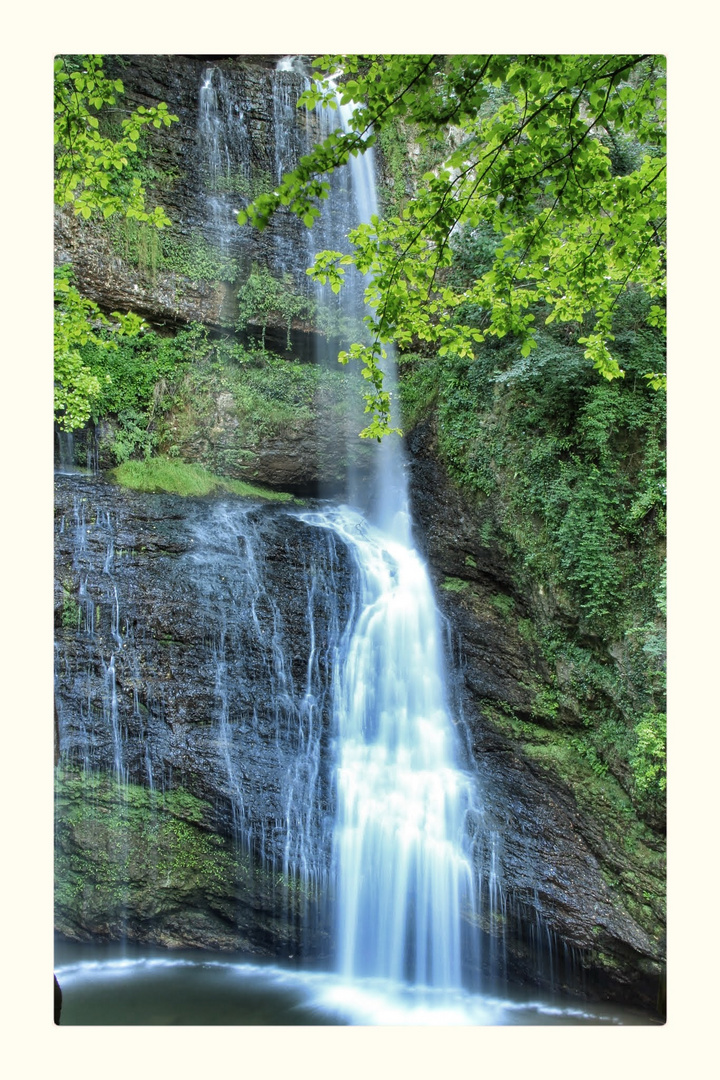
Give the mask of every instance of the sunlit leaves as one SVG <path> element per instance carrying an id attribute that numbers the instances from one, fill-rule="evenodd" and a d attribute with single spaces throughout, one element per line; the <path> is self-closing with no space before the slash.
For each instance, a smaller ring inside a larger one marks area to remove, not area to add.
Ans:
<path id="1" fill-rule="evenodd" d="M 386 352 L 377 344 L 368 346 L 353 342 L 349 350 L 340 352 L 338 358 L 339 362 L 346 365 L 351 359 L 359 364 L 362 376 L 369 383 L 369 388 L 363 395 L 365 402 L 365 413 L 371 413 L 370 423 L 359 433 L 361 438 L 375 439 L 379 442 L 386 435 L 395 433 L 402 434 L 401 430 L 390 426 L 390 414 L 391 400 L 390 393 L 384 389 L 384 374 L 381 362 L 386 359 Z"/>
<path id="2" fill-rule="evenodd" d="M 178 120 L 163 101 L 154 107 L 140 106 L 120 120 L 118 137 L 113 138 L 102 133 L 101 117 L 110 107 L 117 108 L 117 95 L 124 93 L 121 79 L 111 80 L 104 74 L 102 56 L 90 55 L 77 57 L 56 57 L 54 65 L 54 98 L 56 165 L 55 184 L 55 200 L 59 205 L 72 204 L 76 214 L 87 219 L 97 212 L 106 218 L 118 213 L 127 217 L 149 222 L 160 228 L 171 223 L 162 207 L 147 208 L 145 191 L 138 176 L 132 174 L 132 163 L 143 129 L 149 125 L 160 128 Z"/>
<path id="3" fill-rule="evenodd" d="M 179 119 L 170 113 L 165 102 L 149 108 L 142 105 L 122 118 L 116 138 L 103 134 L 101 120 L 110 108 L 117 107 L 117 95 L 123 94 L 123 81 L 105 76 L 101 55 L 55 58 L 54 66 L 55 200 L 59 205 L 71 204 L 76 214 L 86 220 L 97 214 L 105 219 L 117 214 L 147 222 L 159 228 L 171 223 L 162 207 L 148 208 L 141 178 L 133 172 L 133 161 L 143 129 L 150 124 L 158 129 Z M 114 324 L 103 316 L 95 303 L 80 294 L 73 283 L 69 266 L 56 269 L 55 280 L 54 359 L 56 424 L 68 432 L 86 425 L 102 387 L 98 377 L 83 362 L 78 347 L 91 342 L 102 348 L 115 348 L 112 336 L 136 335 L 145 327 L 142 319 L 134 314 L 113 313 Z"/>
<path id="4" fill-rule="evenodd" d="M 145 329 L 145 321 L 134 313 L 122 314 L 114 311 L 112 324 L 102 313 L 94 302 L 80 294 L 74 284 L 70 266 L 66 265 L 55 269 L 54 292 L 55 305 L 54 322 L 54 403 L 56 423 L 61 430 L 70 431 L 83 427 L 91 417 L 93 406 L 102 390 L 100 379 L 84 363 L 79 351 L 80 347 L 91 342 L 104 349 L 117 348 L 112 336 L 135 336 Z"/>
<path id="5" fill-rule="evenodd" d="M 314 61 L 318 78 L 301 103 L 311 108 L 339 100 L 356 102 L 349 132 L 337 131 L 312 151 L 272 194 L 257 199 L 240 218 L 262 228 L 281 204 L 312 225 L 321 211 L 321 177 L 364 148 L 380 127 L 409 120 L 422 139 L 443 137 L 447 145 L 446 160 L 424 174 L 401 216 L 365 225 L 350 233 L 350 258 L 361 272 L 373 275 L 365 297 L 374 310 L 375 343 L 393 340 L 403 347 L 417 341 L 434 345 L 441 355 L 469 356 L 484 337 L 517 335 L 521 356 L 528 357 L 535 345 L 535 309 L 542 305 L 544 322 L 575 322 L 585 328 L 586 357 L 604 379 L 619 378 L 623 373 L 612 352 L 613 311 L 622 291 L 640 285 L 654 301 L 647 324 L 664 327 L 665 261 L 665 79 L 663 58 L 647 56 L 331 56 Z M 446 279 L 455 236 L 478 229 L 497 238 L 491 267 L 472 282 L 452 287 Z M 622 176 L 614 172 L 606 142 L 610 135 L 638 146 L 639 162 Z M 335 252 L 320 254 L 311 273 L 336 291 L 342 286 L 344 261 Z M 484 313 L 481 326 L 465 326 L 455 312 L 469 306 Z M 362 361 L 373 372 L 373 352 Z"/>
<path id="6" fill-rule="evenodd" d="M 650 386 L 655 390 L 660 390 L 665 391 L 667 388 L 667 378 L 665 373 L 652 372 L 644 375 L 644 379 L 648 380 Z"/>

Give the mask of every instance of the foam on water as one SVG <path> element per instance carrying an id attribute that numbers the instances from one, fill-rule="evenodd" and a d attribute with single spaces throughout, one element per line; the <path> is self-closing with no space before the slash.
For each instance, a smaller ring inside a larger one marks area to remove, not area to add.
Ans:
<path id="1" fill-rule="evenodd" d="M 497 996 L 472 994 L 459 989 L 452 992 L 421 985 L 414 986 L 384 978 L 348 979 L 333 973 L 300 970 L 240 961 L 205 959 L 198 961 L 183 957 L 141 957 L 71 962 L 59 965 L 55 971 L 68 1003 L 81 992 L 101 993 L 105 989 L 117 1003 L 123 983 L 132 988 L 133 996 L 142 998 L 145 984 L 161 1006 L 163 980 L 176 986 L 181 978 L 189 1012 L 193 1009 L 192 981 L 210 977 L 231 996 L 234 987 L 241 992 L 274 995 L 280 1006 L 276 1023 L 284 1023 L 288 1012 L 301 1010 L 303 1014 L 314 1014 L 314 1022 L 322 1024 L 389 1026 L 473 1026 L 572 1024 L 618 1025 L 639 1022 L 636 1017 L 610 1008 L 593 1010 L 552 1000 L 513 1000 Z M 244 1023 L 240 1014 L 234 1023 Z"/>

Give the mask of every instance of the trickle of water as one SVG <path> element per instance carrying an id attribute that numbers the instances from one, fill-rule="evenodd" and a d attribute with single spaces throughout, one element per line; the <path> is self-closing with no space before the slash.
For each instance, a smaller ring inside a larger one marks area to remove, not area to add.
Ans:
<path id="1" fill-rule="evenodd" d="M 255 850 L 279 875 L 297 877 L 308 894 L 314 895 L 326 878 L 326 849 L 322 819 L 323 790 L 327 780 L 321 745 L 331 679 L 328 675 L 341 633 L 338 594 L 334 576 L 335 554 L 333 537 L 321 533 L 316 553 L 302 570 L 307 594 L 304 623 L 308 644 L 302 684 L 293 672 L 292 658 L 298 647 L 291 627 L 286 626 L 281 609 L 265 570 L 266 540 L 246 503 L 219 503 L 192 524 L 194 543 L 191 558 L 199 623 L 207 623 L 214 676 L 214 720 L 217 730 L 218 765 L 225 773 L 224 787 L 231 803 L 237 841 L 244 850 Z M 254 741 L 264 742 L 273 733 L 278 772 L 282 777 L 282 819 L 275 824 L 273 836 L 247 812 L 245 777 L 241 765 Z M 263 736 L 258 733 L 257 707 L 264 711 Z M 258 702 L 257 685 L 267 686 L 267 697 Z"/>
<path id="2" fill-rule="evenodd" d="M 232 87 L 218 67 L 208 67 L 202 75 L 198 99 L 198 132 L 200 147 L 201 180 L 204 188 L 212 243 L 217 246 L 221 254 L 227 254 L 231 239 L 239 233 L 236 217 L 237 191 L 249 185 L 248 164 L 251 160 L 249 135 L 245 124 L 242 103 L 236 100 Z"/>
<path id="3" fill-rule="evenodd" d="M 114 654 L 110 660 L 109 664 L 104 667 L 104 684 L 103 709 L 105 722 L 112 732 L 114 756 L 114 769 L 116 777 L 119 783 L 124 784 L 128 783 L 128 774 L 124 760 L 124 746 L 119 714 L 116 678 L 115 659 Z"/>

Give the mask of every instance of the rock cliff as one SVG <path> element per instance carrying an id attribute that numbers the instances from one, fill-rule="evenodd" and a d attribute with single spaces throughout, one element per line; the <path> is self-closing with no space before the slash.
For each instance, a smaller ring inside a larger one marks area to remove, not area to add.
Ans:
<path id="1" fill-rule="evenodd" d="M 352 570 L 346 551 L 289 513 L 268 505 L 135 494 L 98 478 L 56 478 L 56 687 L 62 759 L 58 789 L 58 929 L 73 938 L 126 936 L 167 945 L 196 944 L 282 955 L 327 955 L 331 898 L 326 893 L 327 850 L 316 842 L 332 809 L 327 651 L 307 670 L 313 635 L 327 643 L 345 618 Z M 664 971 L 664 841 L 660 830 L 640 820 L 616 777 L 599 775 L 572 743 L 582 723 L 570 708 L 559 714 L 543 704 L 551 673 L 533 628 L 553 613 L 554 598 L 522 587 L 495 532 L 492 505 L 476 506 L 450 482 L 436 454 L 433 426 L 424 423 L 408 439 L 412 504 L 418 541 L 430 565 L 447 630 L 454 707 L 470 767 L 477 769 L 484 795 L 484 827 L 495 836 L 509 966 L 519 978 L 558 981 L 550 968 L 565 949 L 567 975 L 583 971 L 604 994 L 654 1007 Z M 181 122 L 150 136 L 148 188 L 174 223 L 160 241 L 130 227 L 83 222 L 64 209 L 56 213 L 56 259 L 72 262 L 83 291 L 105 311 L 134 310 L 165 334 L 194 321 L 222 334 L 239 320 L 238 294 L 255 264 L 266 267 L 295 294 L 307 297 L 307 235 L 288 213 L 262 233 L 237 227 L 232 213 L 293 165 L 312 129 L 281 145 L 276 129 L 302 87 L 302 77 L 289 72 L 280 97 L 273 81 L 274 57 L 141 56 L 107 59 L 107 70 L 124 81 L 128 106 L 166 101 Z M 220 471 L 305 495 L 337 489 L 346 479 L 346 414 L 338 406 L 335 418 L 318 428 L 315 405 L 296 423 L 249 440 L 231 393 L 218 385 L 202 418 L 170 412 L 161 447 Z M 266 318 L 267 343 L 301 360 L 312 356 L 319 333 L 311 318 L 290 319 L 271 311 Z M 221 183 L 213 172 L 212 112 L 238 118 Z M 311 747 L 297 705 L 308 678 L 316 723 Z M 79 776 L 93 772 L 93 800 L 81 793 Z M 315 865 L 304 866 L 301 854 L 311 848 L 320 854 Z M 262 320 L 248 320 L 245 335 L 258 337 Z M 353 461 L 362 474 L 364 448 Z"/>
<path id="2" fill-rule="evenodd" d="M 55 210 L 55 258 L 58 263 L 72 262 L 86 294 L 106 312 L 134 310 L 156 327 L 172 328 L 196 321 L 218 331 L 234 327 L 238 314 L 237 293 L 255 264 L 269 269 L 274 278 L 299 295 L 310 295 L 304 260 L 296 255 L 307 250 L 307 230 L 292 213 L 282 210 L 263 232 L 237 225 L 236 213 L 256 195 L 272 187 L 283 172 L 293 167 L 313 136 L 312 121 L 298 123 L 292 140 L 283 135 L 288 112 L 292 116 L 306 81 L 303 75 L 285 71 L 279 85 L 273 71 L 279 57 L 142 56 L 107 57 L 105 68 L 112 77 L 122 79 L 125 89 L 119 104 L 128 110 L 165 101 L 179 122 L 158 132 L 150 128 L 145 138 L 149 164 L 146 186 L 151 202 L 163 204 L 173 224 L 161 234 L 132 222 L 88 223 L 65 208 Z M 296 317 L 292 323 L 294 353 L 308 355 L 312 347 L 312 325 Z M 268 346 L 285 347 L 286 321 L 278 312 L 270 312 Z"/>
<path id="3" fill-rule="evenodd" d="M 333 814 L 330 696 L 332 642 L 347 618 L 352 571 L 344 548 L 284 509 L 232 500 L 193 500 L 129 492 L 95 478 L 57 477 L 56 574 L 57 695 L 62 761 L 59 794 L 57 927 L 69 937 L 122 936 L 168 945 L 194 944 L 283 955 L 329 955 L 328 824 Z M 607 799 L 609 791 L 579 759 L 568 762 L 562 737 L 537 724 L 532 705 L 543 675 L 543 659 L 518 633 L 516 620 L 499 617 L 492 597 L 510 594 L 510 581 L 497 551 L 477 543 L 481 529 L 418 441 L 412 467 L 417 529 L 428 551 L 450 633 L 454 707 L 471 766 L 478 772 L 484 802 L 475 854 L 487 863 L 484 834 L 498 838 L 497 863 L 510 971 L 523 980 L 537 977 L 538 947 L 531 930 L 539 926 L 547 942 L 545 980 L 557 983 L 558 955 L 573 950 L 565 979 L 587 967 L 606 994 L 652 1005 L 661 974 L 662 944 L 643 927 L 642 894 L 662 892 L 662 857 L 657 838 Z M 301 702 L 313 701 L 314 744 L 308 746 Z M 88 769 L 96 778 L 93 800 L 78 779 Z M 460 574 L 467 580 L 467 589 L 442 588 Z"/>

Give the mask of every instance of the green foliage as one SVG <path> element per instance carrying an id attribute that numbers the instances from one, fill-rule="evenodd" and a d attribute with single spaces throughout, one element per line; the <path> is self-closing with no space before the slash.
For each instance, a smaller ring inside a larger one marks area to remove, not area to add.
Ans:
<path id="1" fill-rule="evenodd" d="M 124 315 L 118 312 L 112 313 L 113 323 L 103 316 L 94 302 L 82 296 L 73 283 L 72 267 L 66 265 L 55 269 L 54 282 L 54 405 L 56 422 L 62 431 L 70 431 L 83 427 L 89 419 L 97 403 L 110 381 L 108 371 L 94 369 L 88 364 L 84 353 L 89 348 L 93 348 L 102 354 L 105 359 L 118 347 L 118 339 L 136 336 L 144 328 L 143 320 L 131 313 Z"/>
<path id="2" fill-rule="evenodd" d="M 118 96 L 124 92 L 121 80 L 110 80 L 103 70 L 103 57 L 96 55 L 56 57 L 54 65 L 54 101 L 56 158 L 55 200 L 59 205 L 72 204 L 76 214 L 88 219 L 96 212 L 107 218 L 115 214 L 150 222 L 159 228 L 169 224 L 169 219 L 160 205 L 148 210 L 145 190 L 137 169 L 139 143 L 144 128 L 168 126 L 179 118 L 169 113 L 164 101 L 153 107 L 140 106 L 121 120 L 119 137 L 114 139 L 102 133 L 101 121 L 109 108 L 118 108 Z"/>
<path id="3" fill-rule="evenodd" d="M 114 249 L 130 264 L 136 266 L 149 282 L 154 283 L 159 272 L 180 274 L 195 282 L 204 281 L 220 281 L 235 282 L 239 269 L 233 259 L 219 251 L 200 234 L 196 233 L 189 238 L 180 235 L 171 227 L 160 232 L 146 222 L 128 218 L 110 221 L 107 226 L 110 232 Z"/>
<path id="4" fill-rule="evenodd" d="M 101 424 L 101 453 L 119 463 L 151 458 L 159 452 L 170 458 L 195 460 L 218 477 L 241 476 L 254 459 L 254 451 L 263 441 L 285 434 L 289 428 L 313 423 L 317 402 L 322 404 L 328 415 L 344 419 L 347 408 L 345 381 L 339 372 L 286 360 L 266 350 L 253 352 L 232 336 L 212 338 L 202 324 L 192 324 L 171 338 L 151 332 L 117 342 L 110 352 L 104 340 L 87 342 L 79 351 L 85 368 L 101 385 L 93 403 L 90 416 Z M 182 479 L 164 477 L 167 490 L 186 490 Z M 218 409 L 220 400 L 229 423 L 218 436 Z M 263 494 L 267 493 L 241 486 L 236 489 L 239 494 Z"/>
<path id="5" fill-rule="evenodd" d="M 363 332 L 363 325 L 361 320 L 343 311 L 341 305 L 329 303 L 318 305 L 312 297 L 300 294 L 295 287 L 291 275 L 286 274 L 282 280 L 272 275 L 268 268 L 255 264 L 246 280 L 237 293 L 238 305 L 238 319 L 235 328 L 246 333 L 250 327 L 259 325 L 261 329 L 260 349 L 265 350 L 266 332 L 270 322 L 284 324 L 286 328 L 286 351 L 291 350 L 291 328 L 295 320 L 308 324 L 328 339 L 335 338 L 348 342 Z M 339 291 L 339 286 L 333 286 L 335 292 Z M 341 268 L 337 274 L 345 272 Z"/>
<path id="6" fill-rule="evenodd" d="M 63 598 L 61 620 L 63 628 L 76 629 L 80 626 L 81 614 L 81 610 L 72 590 L 72 584 L 67 585 L 63 585 Z"/>
<path id="7" fill-rule="evenodd" d="M 109 222 L 108 228 L 113 238 L 113 246 L 122 256 L 125 261 L 138 267 L 140 271 L 149 281 L 154 282 L 163 259 L 161 232 L 147 223 L 133 218 L 119 218 Z"/>
<path id="8" fill-rule="evenodd" d="M 657 797 L 666 791 L 666 715 L 655 712 L 646 712 L 635 726 L 636 744 L 631 759 L 637 790 L 643 800 L 653 796 Z"/>
<path id="9" fill-rule="evenodd" d="M 616 663 L 612 663 L 605 647 L 594 648 L 592 642 L 576 639 L 556 620 L 545 625 L 535 622 L 533 640 L 542 652 L 550 670 L 557 674 L 537 695 L 532 713 L 540 719 L 552 719 L 577 730 L 578 718 L 583 727 L 581 733 L 568 734 L 569 743 L 588 763 L 597 776 L 614 776 L 628 793 L 637 809 L 658 825 L 662 823 L 665 807 L 665 747 L 664 684 L 664 657 L 639 655 L 637 649 L 638 640 L 645 640 L 646 627 L 627 631 L 623 642 L 611 647 Z M 655 643 L 665 642 L 663 629 L 659 624 L 655 629 Z"/>
<path id="10" fill-rule="evenodd" d="M 161 258 L 158 262 L 162 269 L 184 275 L 194 281 L 210 281 L 221 280 L 233 283 L 237 276 L 237 266 L 233 260 L 219 251 L 200 236 L 194 236 L 190 242 L 182 241 L 170 234 L 161 238 Z"/>
<path id="11" fill-rule="evenodd" d="M 516 559 L 520 573 L 533 580 L 550 580 L 560 593 L 568 594 L 582 614 L 586 630 L 600 636 L 622 635 L 633 624 L 637 611 L 652 619 L 656 609 L 654 594 L 663 576 L 662 560 L 658 557 L 665 531 L 664 395 L 652 392 L 639 376 L 643 360 L 659 342 L 629 329 L 618 334 L 628 375 L 623 382 L 596 381 L 584 362 L 581 348 L 566 341 L 562 331 L 542 331 L 533 361 L 518 355 L 517 341 L 482 346 L 475 361 L 448 355 L 433 362 L 420 357 L 404 358 L 401 367 L 401 398 L 415 415 L 434 407 L 438 420 L 438 448 L 454 480 L 483 498 L 492 498 L 507 551 Z"/>
<path id="12" fill-rule="evenodd" d="M 409 154 L 409 138 L 407 132 L 401 128 L 399 124 L 390 124 L 380 130 L 378 141 L 385 161 L 385 171 L 388 176 L 390 187 L 380 189 L 379 194 L 386 212 L 394 214 L 401 213 L 411 191 L 411 178 Z"/>
<path id="13" fill-rule="evenodd" d="M 115 479 L 123 486 L 143 491 L 172 493 L 187 496 L 203 496 L 211 494 L 228 493 L 250 498 L 278 501 L 293 501 L 293 496 L 287 493 L 274 491 L 241 481 L 216 476 L 197 463 L 186 463 L 175 459 L 159 456 L 145 461 L 126 461 L 114 470 Z"/>
<path id="14" fill-rule="evenodd" d="M 556 721 L 559 711 L 559 702 L 557 692 L 554 690 L 546 687 L 538 693 L 533 704 L 533 716 L 542 722 L 551 724 Z"/>
<path id="15" fill-rule="evenodd" d="M 141 106 L 121 119 L 116 139 L 106 133 L 108 109 L 116 109 L 123 87 L 121 80 L 110 80 L 103 71 L 103 57 L 96 55 L 56 57 L 54 65 L 55 202 L 60 205 L 73 204 L 74 212 L 86 219 L 98 213 L 104 219 L 117 215 L 162 229 L 170 221 L 160 205 L 149 210 L 139 167 L 141 134 L 148 125 L 159 128 L 177 120 L 162 102 L 152 107 Z M 93 302 L 82 296 L 73 283 L 70 267 L 60 267 L 55 273 L 55 417 L 60 428 L 69 431 L 85 426 L 109 381 L 109 373 L 90 370 L 79 350 L 88 344 L 106 352 L 116 347 L 115 337 L 139 333 L 143 321 L 133 314 L 112 313 L 117 322 L 113 327 Z"/>
<path id="16" fill-rule="evenodd" d="M 544 594 L 533 623 L 521 619 L 517 630 L 559 676 L 538 690 L 531 712 L 539 724 L 575 728 L 572 746 L 598 778 L 616 777 L 644 815 L 659 826 L 664 812 L 663 734 L 645 718 L 665 713 L 665 399 L 649 388 L 643 372 L 663 354 L 663 337 L 645 321 L 652 300 L 639 288 L 625 290 L 616 307 L 616 342 L 626 374 L 625 380 L 597 380 L 584 359 L 579 326 L 551 326 L 539 332 L 534 356 L 522 357 L 517 338 L 483 342 L 473 360 L 450 355 L 434 359 L 415 353 L 400 356 L 400 389 L 405 415 L 417 420 L 434 415 L 438 449 L 453 480 L 483 508 L 483 544 L 498 546 L 515 570 L 516 582 L 525 595 Z M 488 256 L 482 236 L 460 238 L 454 275 L 471 279 Z M 510 620 L 512 616 L 500 608 L 507 597 L 494 597 L 492 605 Z"/>
<path id="17" fill-rule="evenodd" d="M 329 191 L 325 175 L 383 137 L 399 184 L 399 155 L 385 131 L 400 120 L 415 125 L 420 146 L 443 137 L 449 149 L 442 163 L 424 174 L 412 200 L 397 215 L 361 224 L 349 234 L 350 252 L 320 253 L 312 274 L 335 289 L 342 286 L 344 267 L 351 263 L 370 277 L 365 296 L 372 310 L 370 344 L 355 343 L 341 358 L 358 360 L 370 385 L 366 401 L 374 419 L 365 433 L 381 437 L 389 428 L 389 401 L 382 388 L 383 346 L 391 340 L 404 349 L 425 341 L 444 354 L 472 361 L 477 344 L 491 337 L 517 336 L 523 358 L 538 346 L 537 309 L 541 304 L 543 323 L 583 323 L 584 358 L 608 381 L 625 375 L 614 344 L 615 310 L 619 295 L 631 284 L 641 285 L 652 300 L 647 325 L 664 327 L 665 261 L 664 58 L 644 56 L 333 56 L 320 57 L 314 64 L 320 73 L 341 72 L 340 100 L 357 103 L 348 132 L 332 131 L 273 192 L 258 197 L 238 218 L 262 228 L 281 205 L 312 226 Z M 454 234 L 477 230 L 495 237 L 491 264 L 460 289 L 448 279 Z M 302 106 L 335 105 L 332 83 L 320 79 L 300 100 Z M 483 318 L 464 321 L 456 316 L 458 308 L 479 310 Z M 662 386 L 662 371 L 645 372 L 650 386 Z M 637 162 L 626 152 L 620 168 L 619 152 L 631 145 L 638 148 Z"/>
<path id="18" fill-rule="evenodd" d="M 114 429 L 113 453 L 117 461 L 122 462 L 139 453 L 147 457 L 157 448 L 159 418 L 172 404 L 173 399 L 169 389 L 179 371 L 207 348 L 207 334 L 202 326 L 195 323 L 172 338 L 163 338 L 153 332 L 114 342 L 112 350 L 108 350 L 106 339 L 101 338 L 90 341 L 80 350 L 84 364 L 101 386 L 92 403 L 92 416 L 96 421 L 101 417 L 112 417 Z"/>
<path id="19" fill-rule="evenodd" d="M 266 332 L 269 319 L 273 317 L 285 323 L 287 332 L 287 350 L 291 349 L 290 331 L 294 319 L 310 319 L 312 306 L 308 299 L 297 294 L 293 288 L 291 275 L 287 275 L 283 281 L 275 278 L 266 267 L 254 265 L 247 279 L 238 292 L 238 313 L 237 328 L 243 332 L 251 322 L 259 322 L 261 326 L 261 349 L 265 349 Z"/>
<path id="20" fill-rule="evenodd" d="M 398 369 L 400 377 L 398 388 L 403 427 L 409 431 L 428 415 L 437 397 L 438 387 L 438 375 L 434 357 L 424 357 L 416 353 L 407 353 L 398 355 Z"/>
<path id="21" fill-rule="evenodd" d="M 602 760 L 594 746 L 581 737 L 575 737 L 570 740 L 571 745 L 576 749 L 581 756 L 585 758 L 595 775 L 602 778 L 608 775 L 608 766 L 606 762 Z"/>

